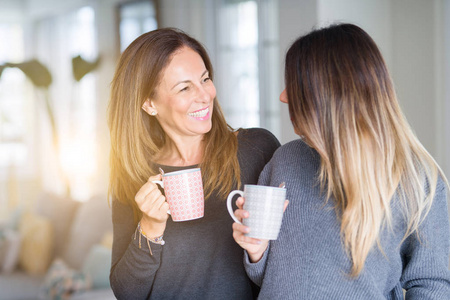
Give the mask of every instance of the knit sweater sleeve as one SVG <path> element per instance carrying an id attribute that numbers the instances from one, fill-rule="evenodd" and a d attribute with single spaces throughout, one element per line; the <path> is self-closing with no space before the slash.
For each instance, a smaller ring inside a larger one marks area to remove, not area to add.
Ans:
<path id="1" fill-rule="evenodd" d="M 267 259 L 270 246 L 270 242 L 269 241 L 269 245 L 262 257 L 257 263 L 253 263 L 251 262 L 248 254 L 247 251 L 243 251 L 245 252 L 244 257 L 244 264 L 246 272 L 248 276 L 256 285 L 260 287 L 262 284 L 266 268 L 267 263 Z"/>
<path id="2" fill-rule="evenodd" d="M 162 246 L 157 244 L 150 243 L 152 254 L 151 256 L 146 239 L 136 230 L 136 225 L 133 219 L 132 209 L 116 200 L 112 201 L 112 212 L 114 236 L 112 254 L 112 258 L 110 276 L 110 285 L 117 299 L 147 299 L 150 293 L 153 283 L 155 275 L 160 265 L 161 259 Z"/>
<path id="3" fill-rule="evenodd" d="M 419 228 L 419 235 L 413 234 L 406 240 L 402 248 L 403 261 L 404 265 L 401 281 L 403 287 L 406 291 L 406 299 L 450 299 L 450 293 L 449 258 L 450 244 L 449 219 L 447 203 L 447 189 L 441 180 L 438 186 L 431 209 L 424 221 Z"/>

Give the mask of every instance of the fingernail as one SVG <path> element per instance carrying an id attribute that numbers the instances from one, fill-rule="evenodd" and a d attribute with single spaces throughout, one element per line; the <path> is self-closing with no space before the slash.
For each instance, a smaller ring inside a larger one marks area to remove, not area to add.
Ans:
<path id="1" fill-rule="evenodd" d="M 260 245 L 261 243 L 261 241 L 259 240 L 255 242 L 257 243 L 256 244 Z"/>
<path id="2" fill-rule="evenodd" d="M 248 227 L 244 229 L 247 234 L 249 231 L 250 231 Z"/>

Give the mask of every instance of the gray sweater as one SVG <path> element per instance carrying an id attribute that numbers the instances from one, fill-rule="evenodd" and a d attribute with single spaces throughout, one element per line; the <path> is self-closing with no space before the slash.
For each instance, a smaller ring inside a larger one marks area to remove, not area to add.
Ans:
<path id="1" fill-rule="evenodd" d="M 261 287 L 259 299 L 403 299 L 403 289 L 406 289 L 406 299 L 450 299 L 449 244 L 450 244 L 449 217 L 447 207 L 447 189 L 441 178 L 438 183 L 435 197 L 431 210 L 420 228 L 420 242 L 414 233 L 401 243 L 405 230 L 405 225 L 398 204 L 393 200 L 394 232 L 387 229 L 381 232 L 381 243 L 384 255 L 376 246 L 369 254 L 362 272 L 358 278 L 352 280 L 349 276 L 351 262 L 343 249 L 340 233 L 340 224 L 336 216 L 332 199 L 325 205 L 325 198 L 320 196 L 317 176 L 320 162 L 318 153 L 300 140 L 295 140 L 279 148 L 260 176 L 259 184 L 277 186 L 282 182 L 286 182 L 287 198 L 291 201 L 285 212 L 280 233 L 276 241 L 271 241 L 268 249 L 261 260 L 254 264 L 250 263 L 246 254 L 244 259 L 247 273 L 252 280 Z"/>
<path id="2" fill-rule="evenodd" d="M 150 256 L 146 240 L 143 238 L 139 249 L 139 235 L 134 239 L 136 224 L 130 207 L 113 199 L 112 207 L 114 236 L 110 282 L 115 295 L 118 299 L 134 300 L 147 299 L 254 299 L 258 288 L 252 284 L 246 274 L 242 261 L 242 250 L 235 242 L 232 236 L 232 219 L 229 215 L 226 206 L 226 200 L 214 194 L 205 201 L 205 215 L 201 219 L 176 223 L 169 217 L 164 235 L 165 245 L 150 244 L 154 256 Z M 240 129 L 238 136 L 238 157 L 241 170 L 241 183 L 256 184 L 260 173 L 280 144 L 271 133 L 263 129 Z M 164 172 L 168 172 L 196 166 L 184 167 L 162 166 Z"/>

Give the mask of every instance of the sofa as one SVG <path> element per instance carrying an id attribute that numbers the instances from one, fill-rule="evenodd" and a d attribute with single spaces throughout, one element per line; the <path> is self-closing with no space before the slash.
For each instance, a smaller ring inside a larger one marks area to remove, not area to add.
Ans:
<path id="1" fill-rule="evenodd" d="M 61 299 L 70 299 L 77 300 L 86 299 L 93 300 L 97 299 L 106 300 L 115 298 L 109 284 L 109 273 L 111 258 L 112 236 L 111 210 L 108 204 L 106 196 L 95 196 L 85 202 L 75 201 L 69 198 L 47 193 L 42 193 L 30 204 L 20 208 L 11 209 L 6 220 L 1 220 L 0 225 L 0 300 Z"/>

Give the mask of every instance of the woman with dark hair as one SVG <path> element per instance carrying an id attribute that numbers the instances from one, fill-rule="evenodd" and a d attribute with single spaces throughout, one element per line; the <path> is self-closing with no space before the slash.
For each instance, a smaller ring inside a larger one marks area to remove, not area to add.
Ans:
<path id="1" fill-rule="evenodd" d="M 449 249 L 450 245 L 449 219 L 447 205 L 448 184 L 440 168 L 414 135 L 400 109 L 391 79 L 379 49 L 369 35 L 359 27 L 349 24 L 340 24 L 316 30 L 298 39 L 287 52 L 285 64 L 285 88 L 279 99 L 288 105 L 294 130 L 301 138 L 279 148 L 260 176 L 259 184 L 276 186 L 285 181 L 290 203 L 286 210 L 278 240 L 269 242 L 245 237 L 244 232 L 251 229 L 237 223 L 233 224 L 234 238 L 246 251 L 246 270 L 251 279 L 261 287 L 260 299 L 403 299 L 405 291 L 407 299 L 450 299 Z M 242 209 L 242 197 L 235 213 L 239 218 L 247 217 L 249 213 Z"/>
<path id="2" fill-rule="evenodd" d="M 109 190 L 112 197 L 112 208 L 114 235 L 110 281 L 115 296 L 119 299 L 251 299 L 255 297 L 252 284 L 246 275 L 242 260 L 242 251 L 232 238 L 231 231 L 232 220 L 227 213 L 225 199 L 230 191 L 246 183 L 256 183 L 261 171 L 279 145 L 278 140 L 268 131 L 261 129 L 241 129 L 236 131 L 227 125 L 216 97 L 216 92 L 213 82 L 213 70 L 209 57 L 201 44 L 180 30 L 167 28 L 153 31 L 138 37 L 121 55 L 112 84 L 108 123 L 111 136 L 111 169 Z M 201 168 L 205 197 L 204 218 L 181 222 L 173 222 L 168 216 L 169 207 L 164 196 L 152 180 L 161 180 L 160 167 L 165 173 L 192 168 Z"/>

